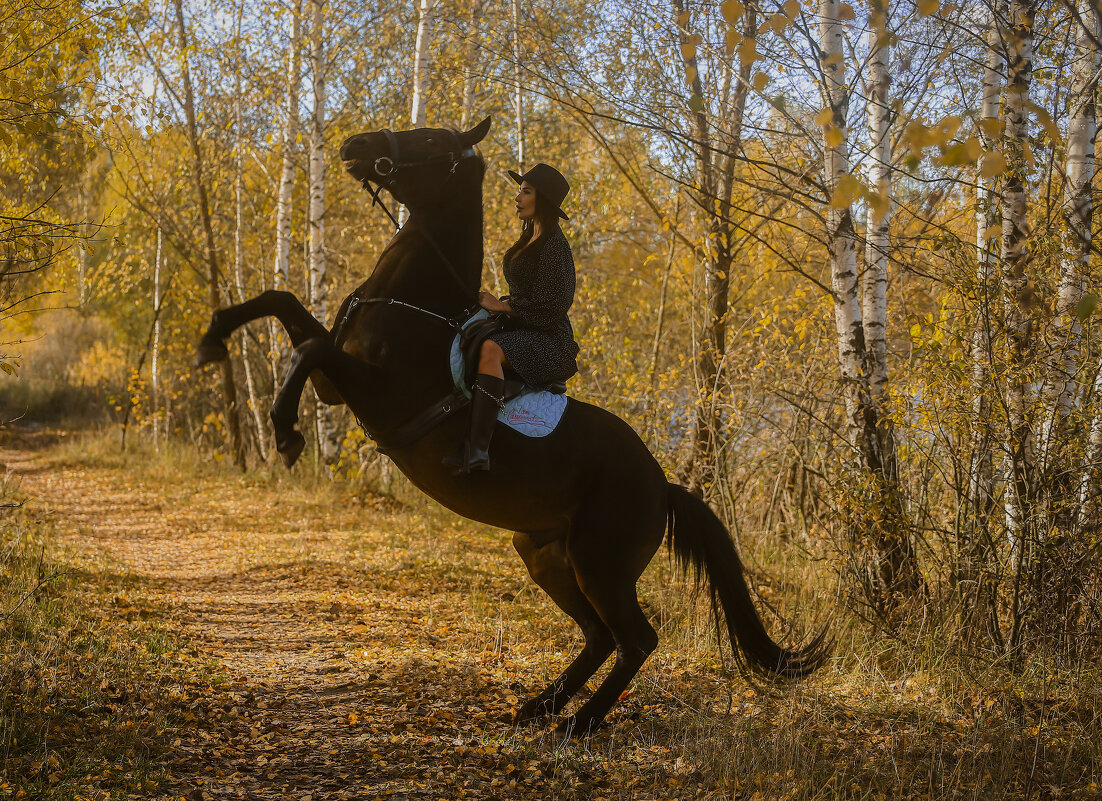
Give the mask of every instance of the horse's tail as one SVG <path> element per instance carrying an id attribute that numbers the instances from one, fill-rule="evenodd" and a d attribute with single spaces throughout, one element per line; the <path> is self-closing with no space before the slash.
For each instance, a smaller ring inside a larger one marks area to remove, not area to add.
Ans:
<path id="1" fill-rule="evenodd" d="M 668 544 L 682 570 L 693 574 L 698 586 L 707 583 L 717 626 L 724 620 L 739 669 L 793 678 L 805 676 L 820 667 L 829 655 L 831 645 L 825 628 L 806 645 L 796 650 L 784 649 L 770 638 L 753 604 L 741 562 L 728 531 L 709 506 L 682 486 L 669 484 Z"/>

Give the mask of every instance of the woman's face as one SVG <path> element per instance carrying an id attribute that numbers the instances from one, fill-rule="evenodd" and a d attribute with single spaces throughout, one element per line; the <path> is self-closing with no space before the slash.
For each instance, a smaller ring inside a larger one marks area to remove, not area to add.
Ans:
<path id="1" fill-rule="evenodd" d="M 527 181 L 523 181 L 520 186 L 516 198 L 516 214 L 519 219 L 526 221 L 534 218 L 536 213 L 536 190 Z"/>

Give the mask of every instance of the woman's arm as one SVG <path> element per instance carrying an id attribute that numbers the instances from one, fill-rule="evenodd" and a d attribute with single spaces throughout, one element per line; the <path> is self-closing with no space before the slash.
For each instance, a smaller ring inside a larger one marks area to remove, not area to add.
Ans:
<path id="1" fill-rule="evenodd" d="M 486 290 L 480 290 L 478 299 L 481 307 L 491 312 L 503 312 L 510 315 L 514 313 L 509 301 L 504 299 L 499 299 L 490 292 Z"/>

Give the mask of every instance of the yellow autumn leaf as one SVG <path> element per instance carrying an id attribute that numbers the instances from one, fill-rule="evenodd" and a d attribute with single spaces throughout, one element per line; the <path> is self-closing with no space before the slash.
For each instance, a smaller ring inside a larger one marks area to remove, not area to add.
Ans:
<path id="1" fill-rule="evenodd" d="M 787 0 L 783 5 L 783 10 L 785 14 L 789 19 L 794 20 L 798 15 L 800 11 L 800 5 L 799 0 Z"/>
<path id="2" fill-rule="evenodd" d="M 829 125 L 832 122 L 834 115 L 833 109 L 825 108 L 817 113 L 813 121 L 818 125 L 823 126 Z"/>
<path id="3" fill-rule="evenodd" d="M 918 339 L 920 337 L 922 329 L 921 324 L 917 323 L 912 325 L 909 332 L 911 337 L 914 339 Z"/>
<path id="4" fill-rule="evenodd" d="M 984 118 L 978 121 L 978 125 L 983 134 L 991 139 L 1002 135 L 1004 127 L 1004 120 L 995 116 L 994 118 Z"/>
<path id="5" fill-rule="evenodd" d="M 752 82 L 754 89 L 760 92 L 766 87 L 770 79 L 768 75 L 762 72 L 759 72 L 754 75 Z"/>
<path id="6" fill-rule="evenodd" d="M 860 179 L 850 173 L 844 173 L 839 178 L 837 182 L 829 205 L 834 208 L 846 208 L 861 194 L 863 187 Z"/>
<path id="7" fill-rule="evenodd" d="M 745 11 L 745 5 L 738 0 L 725 0 L 720 6 L 721 13 L 728 24 L 735 25 L 739 20 Z"/>
<path id="8" fill-rule="evenodd" d="M 842 144 L 845 138 L 844 130 L 838 127 L 831 125 L 826 125 L 824 132 L 824 138 L 828 147 L 833 148 L 837 147 Z"/>
<path id="9" fill-rule="evenodd" d="M 991 178 L 999 175 L 1003 173 L 1008 165 L 1005 156 L 1001 153 L 997 151 L 992 151 L 985 156 L 980 164 L 979 173 L 981 177 Z"/>
<path id="10" fill-rule="evenodd" d="M 740 58 L 743 64 L 752 64 L 758 57 L 758 53 L 756 47 L 756 40 L 752 38 L 745 38 L 743 42 L 739 45 L 738 50 Z"/>
<path id="11" fill-rule="evenodd" d="M 928 16 L 937 12 L 940 6 L 939 0 L 918 0 L 916 6 L 921 16 Z"/>
<path id="12" fill-rule="evenodd" d="M 851 21 L 857 18 L 856 17 L 853 7 L 848 3 L 840 3 L 838 9 L 838 21 Z"/>

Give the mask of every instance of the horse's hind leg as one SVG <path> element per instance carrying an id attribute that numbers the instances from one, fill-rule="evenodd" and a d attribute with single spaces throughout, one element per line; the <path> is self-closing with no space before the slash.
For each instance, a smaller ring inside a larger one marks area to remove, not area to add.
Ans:
<path id="1" fill-rule="evenodd" d="M 562 538 L 540 546 L 530 534 L 516 533 L 513 538 L 514 547 L 520 555 L 533 579 L 552 599 L 557 605 L 579 625 L 585 638 L 585 644 L 581 652 L 557 679 L 542 691 L 528 701 L 515 713 L 514 724 L 520 724 L 558 713 L 613 652 L 614 642 L 612 635 L 579 587 Z"/>
<path id="2" fill-rule="evenodd" d="M 223 341 L 239 327 L 251 321 L 269 316 L 276 316 L 287 331 L 294 348 L 311 338 L 328 336 L 328 330 L 302 304 L 293 294 L 283 291 L 267 290 L 251 300 L 213 312 L 209 327 L 202 337 L 196 351 L 195 362 L 197 368 L 210 362 L 224 360 L 229 354 Z"/>
<path id="3" fill-rule="evenodd" d="M 666 523 L 664 510 L 648 509 L 652 504 L 643 503 L 629 512 L 625 506 L 620 506 L 618 515 L 615 504 L 602 508 L 597 516 L 578 516 L 568 542 L 568 551 L 580 588 L 615 639 L 615 660 L 612 670 L 591 697 L 560 727 L 560 731 L 584 736 L 597 727 L 657 646 L 658 636 L 641 609 L 636 592 L 636 582 L 662 541 Z M 636 487 L 641 496 L 647 498 L 646 487 Z"/>
<path id="4" fill-rule="evenodd" d="M 270 414 L 275 429 L 276 449 L 287 467 L 291 467 L 297 460 L 305 444 L 304 436 L 294 428 L 298 420 L 298 405 L 307 379 L 313 371 L 319 371 L 332 383 L 333 387 L 345 400 L 363 397 L 371 388 L 368 365 L 334 346 L 326 335 L 312 338 L 297 346 L 293 352 L 288 371 L 273 403 Z"/>

